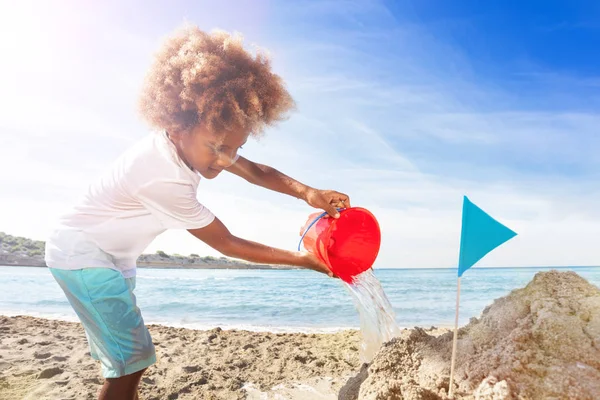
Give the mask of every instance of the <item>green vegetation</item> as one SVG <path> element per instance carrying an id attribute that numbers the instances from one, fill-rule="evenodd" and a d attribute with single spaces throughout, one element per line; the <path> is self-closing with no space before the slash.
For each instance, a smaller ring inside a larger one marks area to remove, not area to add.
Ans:
<path id="1" fill-rule="evenodd" d="M 27 256 L 32 257 L 41 256 L 44 254 L 45 244 L 43 241 L 37 241 L 22 237 L 17 237 L 9 235 L 3 232 L 0 232 L 0 254 L 6 254 Z"/>
<path id="2" fill-rule="evenodd" d="M 161 250 L 159 250 L 155 253 L 158 255 L 162 258 L 169 258 L 170 256 L 163 251 Z"/>
<path id="3" fill-rule="evenodd" d="M 12 236 L 0 231 L 0 265 L 6 265 L 29 266 L 41 267 L 45 265 L 44 257 L 45 249 L 45 242 L 22 237 Z M 184 256 L 177 254 L 170 255 L 159 249 L 155 254 L 143 254 L 137 259 L 138 263 L 142 265 L 147 264 L 181 266 L 184 268 L 211 268 L 215 267 L 236 268 L 253 268 L 253 264 L 251 264 L 221 256 L 221 257 L 206 256 L 202 257 L 197 254 L 193 253 L 188 256 Z"/>
<path id="4" fill-rule="evenodd" d="M 9 235 L 0 231 L 0 255 L 7 255 L 19 257 L 32 257 L 43 258 L 45 251 L 45 241 L 38 241 L 27 238 Z M 217 261 L 229 261 L 229 259 L 222 257 L 219 259 L 210 256 L 202 257 L 196 254 L 191 254 L 189 258 L 178 254 L 170 255 L 159 249 L 156 253 L 160 258 L 175 260 L 179 258 L 188 263 L 196 263 L 201 262 L 209 263 Z M 153 255 L 144 254 L 139 257 L 139 261 L 149 261 Z"/>

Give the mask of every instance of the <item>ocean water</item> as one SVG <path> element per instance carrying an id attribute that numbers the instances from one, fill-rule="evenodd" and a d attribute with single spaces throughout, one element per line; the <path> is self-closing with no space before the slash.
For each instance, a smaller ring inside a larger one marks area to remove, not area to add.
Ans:
<path id="1" fill-rule="evenodd" d="M 281 271 L 265 270 L 186 270 L 138 269 L 136 295 L 146 323 L 155 323 L 201 329 L 217 327 L 275 331 L 326 332 L 349 328 L 358 329 L 360 325 L 359 315 L 348 292 L 341 282 L 312 271 L 302 270 Z M 456 271 L 451 269 L 376 269 L 375 273 L 391 304 L 399 327 L 453 326 L 456 291 Z M 47 269 L 26 267 L 0 267 L 0 315 L 30 315 L 75 321 L 76 317 L 61 290 Z M 546 271 L 554 268 L 473 268 L 464 274 L 461 280 L 461 303 L 459 324 L 466 324 L 471 317 L 477 317 L 493 300 L 527 284 L 538 271 Z M 600 267 L 559 268 L 560 271 L 572 270 L 600 288 Z"/>

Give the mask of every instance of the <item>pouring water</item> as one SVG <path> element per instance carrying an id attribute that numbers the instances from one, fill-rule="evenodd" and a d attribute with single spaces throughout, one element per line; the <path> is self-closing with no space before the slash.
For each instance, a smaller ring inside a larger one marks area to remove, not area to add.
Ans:
<path id="1" fill-rule="evenodd" d="M 370 362 L 382 344 L 390 340 L 399 333 L 392 307 L 379 281 L 375 276 L 371 268 L 379 252 L 381 237 L 379 225 L 373 214 L 363 208 L 354 207 L 341 210 L 339 219 L 323 218 L 326 213 L 311 215 L 300 233 L 302 237 L 298 249 L 302 243 L 305 248 L 324 261 L 341 280 L 348 291 L 359 314 L 361 331 L 363 338 L 360 354 L 361 361 Z"/>
<path id="2" fill-rule="evenodd" d="M 380 282 L 376 277 L 371 268 L 365 272 L 354 277 L 354 282 L 350 283 L 344 282 L 344 285 L 350 294 L 360 317 L 360 328 L 362 336 L 362 341 L 360 351 L 360 358 L 362 363 L 370 363 L 382 344 L 383 344 L 399 334 L 399 330 L 395 318 L 395 314 L 391 305 L 382 287 Z"/>

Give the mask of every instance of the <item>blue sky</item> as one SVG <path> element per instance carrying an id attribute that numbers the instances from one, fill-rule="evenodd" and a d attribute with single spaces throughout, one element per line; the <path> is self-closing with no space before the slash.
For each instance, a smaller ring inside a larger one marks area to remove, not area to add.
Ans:
<path id="1" fill-rule="evenodd" d="M 119 153 L 149 132 L 136 114 L 135 103 L 143 76 L 161 39 L 186 20 L 208 31 L 217 28 L 243 33 L 249 48 L 255 44 L 270 51 L 274 68 L 285 80 L 299 107 L 290 119 L 243 149 L 245 157 L 271 165 L 308 184 L 348 192 L 354 203 L 372 210 L 382 225 L 383 241 L 378 267 L 451 267 L 457 263 L 461 202 L 464 194 L 520 235 L 482 260 L 482 265 L 507 266 L 534 265 L 600 265 L 597 246 L 600 229 L 599 158 L 600 90 L 600 5 L 594 2 L 432 1 L 175 1 L 159 5 L 135 1 L 80 2 L 58 1 L 51 6 L 22 2 L 0 6 L 0 50 L 4 56 L 0 69 L 0 164 L 0 231 L 44 239 L 56 218 Z M 201 183 L 198 197 L 238 235 L 292 250 L 297 243 L 299 229 L 312 210 L 298 201 L 254 187 L 229 176 Z M 158 238 L 147 251 L 216 254 L 184 232 L 170 232 Z"/>

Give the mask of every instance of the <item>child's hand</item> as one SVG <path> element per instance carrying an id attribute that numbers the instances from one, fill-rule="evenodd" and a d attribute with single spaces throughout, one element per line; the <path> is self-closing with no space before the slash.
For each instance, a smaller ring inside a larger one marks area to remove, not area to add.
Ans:
<path id="1" fill-rule="evenodd" d="M 314 255 L 311 253 L 302 253 L 303 261 L 302 265 L 306 268 L 310 269 L 326 274 L 330 277 L 334 277 L 337 278 L 325 263 L 324 263 Z"/>
<path id="2" fill-rule="evenodd" d="M 311 189 L 306 196 L 306 202 L 313 207 L 322 209 L 327 212 L 330 217 L 338 218 L 339 214 L 336 208 L 350 208 L 351 206 L 349 197 L 347 195 L 331 190 L 323 190 Z"/>

